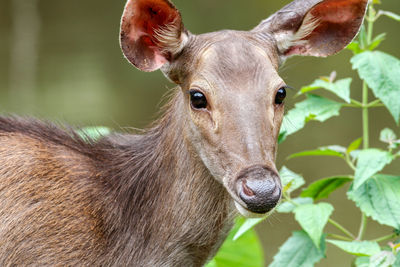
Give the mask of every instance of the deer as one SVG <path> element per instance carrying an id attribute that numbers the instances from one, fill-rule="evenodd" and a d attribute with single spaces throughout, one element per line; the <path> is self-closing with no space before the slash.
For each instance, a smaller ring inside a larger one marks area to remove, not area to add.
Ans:
<path id="1" fill-rule="evenodd" d="M 236 215 L 240 214 L 246 217 L 261 217 L 271 213 L 280 201 L 283 189 L 275 163 L 279 130 L 284 114 L 284 106 L 287 86 L 278 73 L 280 67 L 290 55 L 324 57 L 337 53 L 350 43 L 358 32 L 366 12 L 367 0 L 294 0 L 249 31 L 226 30 L 196 35 L 185 29 L 179 10 L 168 0 L 128 0 L 123 11 L 120 33 L 120 44 L 126 59 L 140 70 L 147 72 L 159 70 L 175 85 L 160 118 L 141 133 L 113 133 L 96 140 L 82 138 L 74 128 L 31 118 L 0 116 L 0 266 L 202 266 L 215 255 L 231 228 Z"/>

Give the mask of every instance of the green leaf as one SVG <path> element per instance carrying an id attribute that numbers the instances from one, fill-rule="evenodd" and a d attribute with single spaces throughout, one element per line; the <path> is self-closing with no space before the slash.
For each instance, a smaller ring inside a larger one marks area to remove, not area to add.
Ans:
<path id="1" fill-rule="evenodd" d="M 281 129 L 281 132 L 279 134 L 277 143 L 279 144 L 283 143 L 286 139 L 287 138 L 287 134 L 286 131 L 285 131 Z"/>
<path id="2" fill-rule="evenodd" d="M 354 54 L 358 54 L 364 51 L 360 48 L 360 46 L 359 42 L 355 41 L 353 41 L 353 42 L 349 44 L 346 48 L 349 50 L 353 51 Z"/>
<path id="3" fill-rule="evenodd" d="M 310 94 L 307 94 L 307 99 L 303 101 L 296 104 L 294 108 L 290 110 L 284 118 L 281 129 L 281 133 L 286 132 L 286 136 L 294 133 L 298 131 L 304 127 L 306 123 L 307 118 L 313 117 L 313 119 L 318 121 L 323 122 L 332 117 L 339 115 L 339 112 L 342 106 L 340 103 L 318 96 Z"/>
<path id="4" fill-rule="evenodd" d="M 381 141 L 390 145 L 388 146 L 390 149 L 394 149 L 398 147 L 400 143 L 400 140 L 396 140 L 397 138 L 397 137 L 393 130 L 389 129 L 390 128 L 386 128 L 382 130 L 380 134 L 380 141 Z"/>
<path id="5" fill-rule="evenodd" d="M 387 16 L 388 17 L 397 21 L 400 21 L 400 15 L 393 13 L 394 12 L 380 10 L 378 14 Z"/>
<path id="6" fill-rule="evenodd" d="M 393 157 L 389 152 L 376 149 L 368 149 L 360 151 L 358 155 L 357 164 L 355 174 L 354 188 L 356 189 L 359 187 L 367 180 L 375 174 L 380 171 L 388 164 L 390 164 L 393 159 Z"/>
<path id="7" fill-rule="evenodd" d="M 367 48 L 367 44 L 368 44 L 366 28 L 364 24 L 362 24 L 360 28 L 359 37 L 360 48 L 363 50 L 365 50 Z"/>
<path id="8" fill-rule="evenodd" d="M 357 257 L 354 263 L 355 267 L 369 267 L 370 258 L 365 256 L 361 256 L 363 257 Z"/>
<path id="9" fill-rule="evenodd" d="M 322 88 L 329 91 L 333 93 L 348 103 L 350 103 L 350 86 L 352 81 L 351 77 L 346 79 L 339 80 L 335 82 L 326 81 L 321 79 L 319 79 L 315 80 L 312 84 L 304 87 L 299 91 L 298 95 L 301 94 L 307 93 L 314 90 L 321 88 Z"/>
<path id="10" fill-rule="evenodd" d="M 332 149 L 331 147 L 320 147 L 319 149 L 306 151 L 295 153 L 289 156 L 288 159 L 291 159 L 299 157 L 310 156 L 332 156 L 337 157 L 344 158 L 343 154 L 342 153 Z M 346 149 L 343 150 L 346 151 Z"/>
<path id="11" fill-rule="evenodd" d="M 292 203 L 288 201 L 286 201 L 282 203 L 277 207 L 276 211 L 280 213 L 291 213 L 297 206 Z M 299 197 L 301 198 L 295 198 L 291 201 L 297 204 L 300 205 L 312 204 L 314 199 L 306 197 L 308 198 Z"/>
<path id="12" fill-rule="evenodd" d="M 363 213 L 382 224 L 391 226 L 397 229 L 400 228 L 400 176 L 376 175 L 370 179 L 357 189 L 351 188 L 347 194 L 349 199 L 353 200 Z"/>
<path id="13" fill-rule="evenodd" d="M 400 60 L 392 56 L 379 51 L 372 52 L 369 51 L 356 55 L 350 60 L 353 65 L 353 69 L 357 69 L 360 77 L 367 82 L 368 85 L 372 90 L 375 96 L 381 100 L 387 107 L 397 123 L 399 123 L 400 111 Z"/>
<path id="14" fill-rule="evenodd" d="M 320 249 L 318 249 L 308 235 L 303 231 L 299 231 L 297 232 L 293 232 L 293 234 L 280 248 L 278 254 L 275 255 L 273 261 L 268 267 L 313 267 L 315 263 L 316 263 L 325 257 L 325 239 L 323 236 L 321 239 L 320 246 L 319 244 Z"/>
<path id="15" fill-rule="evenodd" d="M 304 178 L 301 175 L 297 174 L 290 170 L 285 166 L 283 166 L 280 171 L 280 176 L 282 185 L 284 189 L 283 191 L 288 193 L 292 192 L 300 187 L 305 184 Z"/>
<path id="16" fill-rule="evenodd" d="M 320 203 L 316 204 L 311 204 L 303 205 L 296 207 L 294 211 L 295 215 L 295 218 L 299 223 L 302 227 L 308 234 L 316 246 L 319 247 L 322 234 L 325 226 L 328 220 L 334 209 L 333 206 L 327 203 Z"/>
<path id="17" fill-rule="evenodd" d="M 347 153 L 351 153 L 353 151 L 357 150 L 360 146 L 362 142 L 363 138 L 358 138 L 360 139 L 357 139 L 351 143 L 347 149 Z"/>
<path id="18" fill-rule="evenodd" d="M 312 198 L 316 201 L 321 199 L 326 198 L 333 192 L 344 185 L 345 184 L 353 180 L 352 178 L 344 176 L 334 176 L 336 177 L 332 177 L 319 180 L 313 183 L 299 195 L 302 197 L 310 197 Z"/>
<path id="19" fill-rule="evenodd" d="M 111 130 L 109 128 L 105 127 L 86 127 L 76 131 L 77 134 L 84 140 L 88 142 L 91 141 L 95 141 L 101 138 L 110 134 L 111 132 Z"/>
<path id="20" fill-rule="evenodd" d="M 237 232 L 240 226 L 243 222 L 243 219 L 239 219 L 230 233 L 228 237 L 212 261 L 205 266 L 208 267 L 230 267 L 234 266 L 253 267 L 262 267 L 264 263 L 262 248 L 254 230 L 247 231 L 245 234 L 240 237 L 237 241 L 233 241 L 233 237 L 235 232 Z"/>
<path id="21" fill-rule="evenodd" d="M 240 237 L 251 229 L 252 229 L 258 224 L 264 220 L 266 218 L 249 218 L 245 220 L 245 221 L 240 227 L 235 234 L 233 238 L 234 242 L 235 241 L 240 238 Z"/>
<path id="22" fill-rule="evenodd" d="M 392 267 L 400 267 L 400 252 L 398 252 L 396 258 L 396 260 Z"/>
<path id="23" fill-rule="evenodd" d="M 396 260 L 395 255 L 390 251 L 382 251 L 374 255 L 370 258 L 370 262 L 368 267 L 390 267 Z"/>
<path id="24" fill-rule="evenodd" d="M 352 242 L 333 240 L 326 240 L 327 242 L 332 244 L 345 251 L 350 254 L 358 256 L 371 256 L 376 254 L 380 252 L 381 251 L 379 246 L 377 242 L 363 241 L 352 241 Z"/>
<path id="25" fill-rule="evenodd" d="M 397 137 L 393 130 L 389 129 L 390 128 L 386 128 L 382 130 L 380 134 L 380 141 L 391 144 L 392 143 L 395 141 L 396 141 Z"/>
<path id="26" fill-rule="evenodd" d="M 378 47 L 383 40 L 385 40 L 386 34 L 387 33 L 384 33 L 380 34 L 373 39 L 369 47 L 369 51 L 370 49 L 371 51 Z"/>

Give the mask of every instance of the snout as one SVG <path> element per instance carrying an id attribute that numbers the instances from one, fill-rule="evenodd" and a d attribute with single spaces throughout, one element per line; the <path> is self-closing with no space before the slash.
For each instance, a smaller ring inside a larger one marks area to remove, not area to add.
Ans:
<path id="1" fill-rule="evenodd" d="M 236 186 L 237 193 L 246 206 L 246 208 L 251 212 L 259 214 L 265 214 L 274 208 L 278 203 L 281 197 L 282 187 L 279 176 L 277 173 L 266 166 L 252 166 L 241 171 L 237 177 Z"/>

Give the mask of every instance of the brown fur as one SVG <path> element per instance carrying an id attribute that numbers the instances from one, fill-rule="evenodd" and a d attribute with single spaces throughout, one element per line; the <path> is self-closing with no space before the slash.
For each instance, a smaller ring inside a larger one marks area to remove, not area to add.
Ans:
<path id="1" fill-rule="evenodd" d="M 229 226 L 229 198 L 222 185 L 212 178 L 204 166 L 183 141 L 181 126 L 174 115 L 168 112 L 156 126 L 150 129 L 144 135 L 108 137 L 96 142 L 86 143 L 71 131 L 67 132 L 53 125 L 19 118 L 0 118 L 0 237 L 0 266 L 21 265 L 59 265 L 134 266 L 185 266 L 201 266 L 222 240 Z M 171 105 L 181 105 L 175 98 Z"/>
<path id="2" fill-rule="evenodd" d="M 233 206 L 244 216 L 263 216 L 278 203 L 281 193 L 281 184 L 275 167 L 276 145 L 284 109 L 283 103 L 276 100 L 276 94 L 286 85 L 276 71 L 281 61 L 293 54 L 323 56 L 333 54 L 348 44 L 358 31 L 368 0 L 296 0 L 249 32 L 227 30 L 208 34 L 194 35 L 184 29 L 179 11 L 167 0 L 128 0 L 123 15 L 121 27 L 121 45 L 126 57 L 136 66 L 145 71 L 161 69 L 167 77 L 178 85 L 160 120 L 140 135 L 113 134 L 96 141 L 83 139 L 71 129 L 30 119 L 0 117 L 0 266 L 201 266 L 214 255 L 229 231 L 235 214 Z M 190 101 L 190 89 L 202 92 L 207 101 L 207 108 L 194 108 Z M 349 17 L 341 24 L 331 23 L 331 15 L 336 13 L 337 7 L 345 8 Z"/>

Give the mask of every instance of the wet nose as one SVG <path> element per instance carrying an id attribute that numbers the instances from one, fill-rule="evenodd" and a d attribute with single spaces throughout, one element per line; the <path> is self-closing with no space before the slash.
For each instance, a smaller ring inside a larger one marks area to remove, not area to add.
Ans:
<path id="1" fill-rule="evenodd" d="M 263 214 L 273 209 L 278 203 L 281 197 L 282 188 L 279 176 L 278 174 L 266 166 L 254 166 L 242 170 L 238 176 L 236 184 L 238 194 L 246 205 L 248 210 L 255 213 Z"/>

